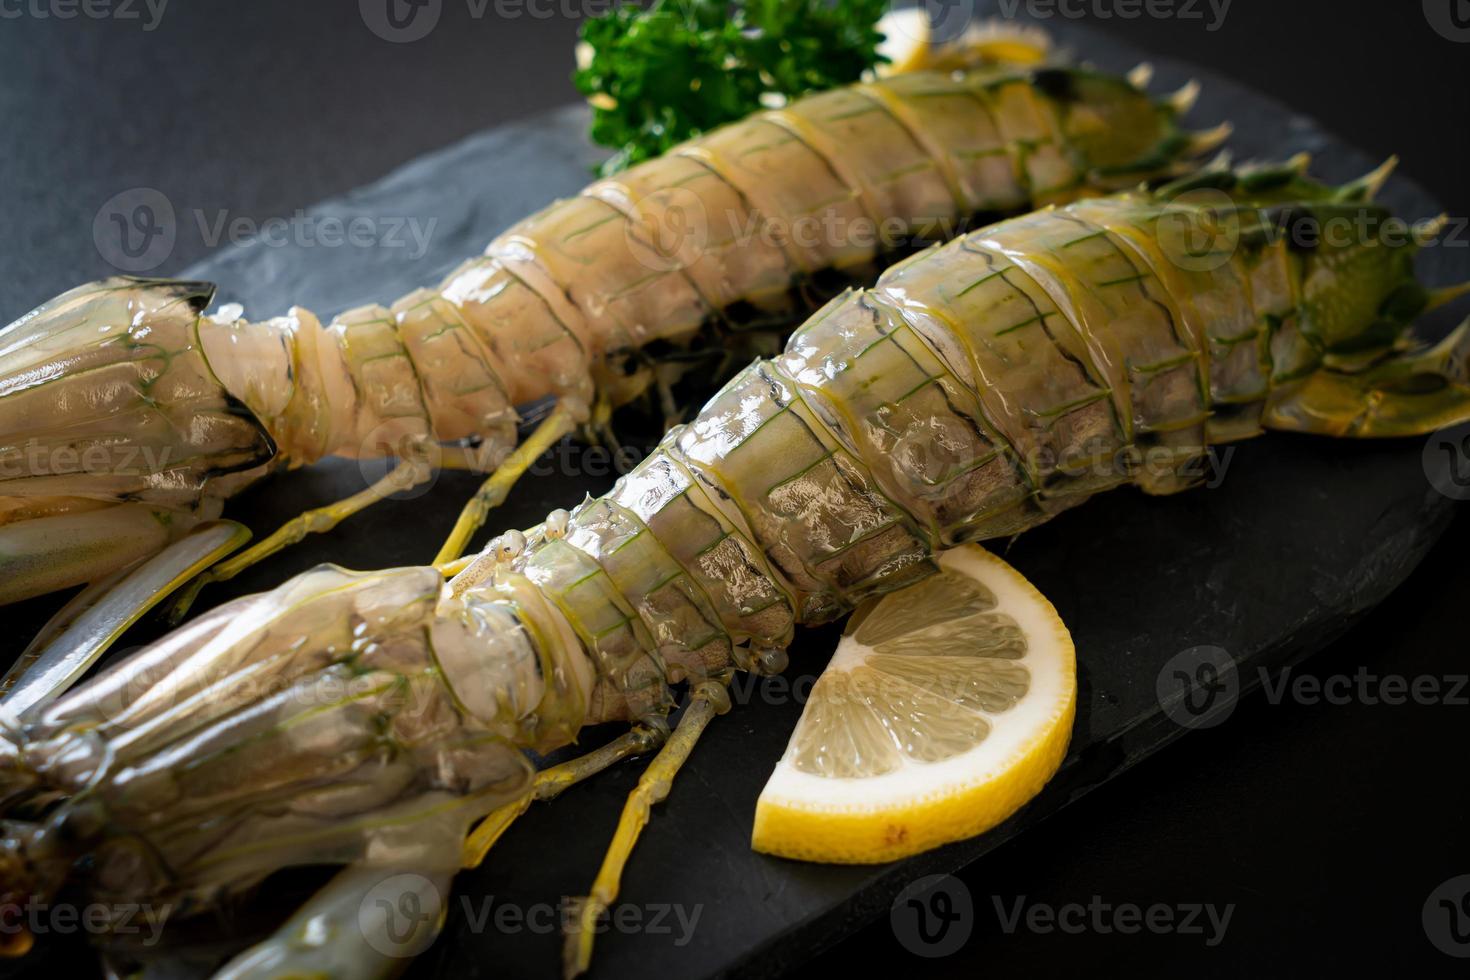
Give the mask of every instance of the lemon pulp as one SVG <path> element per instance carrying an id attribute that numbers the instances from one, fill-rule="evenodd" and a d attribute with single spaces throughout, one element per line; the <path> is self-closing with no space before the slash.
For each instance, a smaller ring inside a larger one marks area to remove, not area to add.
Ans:
<path id="1" fill-rule="evenodd" d="M 870 863 L 891 860 L 985 831 L 1004 820 L 1035 795 L 1061 765 L 1075 713 L 1075 657 L 1072 639 L 1051 605 L 1019 572 L 978 546 L 968 545 L 943 553 L 939 573 L 856 613 L 833 658 L 816 684 L 786 751 L 758 800 L 752 842 L 756 850 L 797 859 L 846 863 Z"/>

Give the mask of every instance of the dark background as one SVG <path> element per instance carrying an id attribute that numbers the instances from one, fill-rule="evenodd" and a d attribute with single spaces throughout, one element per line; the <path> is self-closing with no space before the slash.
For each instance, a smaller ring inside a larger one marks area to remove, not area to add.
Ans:
<path id="1" fill-rule="evenodd" d="M 1221 727 L 1193 734 L 963 873 L 977 910 L 974 934 L 962 952 L 938 961 L 910 957 L 883 920 L 817 959 L 813 966 L 862 971 L 891 956 L 901 968 L 946 976 L 1022 970 L 1043 976 L 1072 972 L 1287 976 L 1336 969 L 1410 967 L 1418 975 L 1463 975 L 1465 962 L 1441 955 L 1428 943 L 1419 917 L 1426 897 L 1445 879 L 1470 872 L 1465 705 L 1271 704 L 1258 692 Z M 137 20 L 37 17 L 27 2 L 0 4 L 0 190 L 5 238 L 0 246 L 0 319 L 7 319 L 68 286 L 112 272 L 93 241 L 93 221 L 104 201 L 127 188 L 155 187 L 181 209 L 202 208 L 261 221 L 377 178 L 400 163 L 480 129 L 575 99 L 568 77 L 577 12 L 605 10 L 597 0 L 489 4 L 481 18 L 465 0 L 446 0 L 439 28 L 415 44 L 389 44 L 369 31 L 352 0 L 261 0 L 236 4 L 171 1 L 154 31 L 140 2 Z M 1470 215 L 1470 48 L 1435 34 L 1415 0 L 1373 5 L 1273 0 L 1234 0 L 1219 31 L 1197 19 L 1086 19 L 1145 48 L 1195 61 L 1265 89 L 1376 156 L 1392 154 L 1456 216 Z M 1462 514 L 1415 575 L 1359 627 L 1308 663 L 1306 673 L 1449 676 L 1470 673 L 1463 611 L 1470 588 L 1470 515 Z M 1054 905 L 1089 902 L 1095 894 L 1110 903 L 1208 903 L 1237 905 L 1225 942 L 1206 949 L 1201 937 L 1003 934 L 990 897 Z M 176 272 L 209 251 L 198 227 L 186 220 L 161 274 Z"/>

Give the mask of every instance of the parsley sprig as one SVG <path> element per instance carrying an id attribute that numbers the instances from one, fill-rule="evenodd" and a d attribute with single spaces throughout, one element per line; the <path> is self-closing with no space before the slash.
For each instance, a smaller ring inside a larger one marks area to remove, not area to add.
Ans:
<path id="1" fill-rule="evenodd" d="M 626 3 L 582 25 L 581 38 L 593 51 L 589 62 L 574 74 L 574 83 L 593 103 L 592 140 L 617 151 L 601 168 L 604 175 L 661 153 L 684 140 L 758 110 L 774 95 L 788 98 L 853 82 L 883 59 L 876 50 L 883 37 L 876 26 L 889 0 L 656 0 L 647 9 Z"/>

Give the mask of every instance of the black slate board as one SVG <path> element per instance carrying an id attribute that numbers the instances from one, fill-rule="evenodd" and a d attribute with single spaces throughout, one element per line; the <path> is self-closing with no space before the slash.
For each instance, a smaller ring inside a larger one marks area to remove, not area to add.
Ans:
<path id="1" fill-rule="evenodd" d="M 1432 487 L 1439 457 L 1418 440 L 1367 445 L 1273 436 L 1240 446 L 1226 458 L 1221 486 L 1157 501 L 1126 490 L 1107 495 L 1018 540 L 1006 556 L 1051 598 L 1076 636 L 1080 657 L 1080 709 L 1071 752 L 1062 773 L 1029 808 L 995 832 L 894 865 L 875 868 L 822 867 L 776 860 L 748 850 L 754 801 L 802 708 L 788 690 L 821 671 L 836 631 L 809 631 L 795 645 L 787 679 L 737 685 L 737 709 L 713 726 L 641 842 L 625 878 L 622 900 L 650 919 L 656 907 L 675 905 L 700 918 L 687 945 L 676 944 L 680 932 L 610 930 L 598 939 L 594 976 L 766 974 L 782 972 L 886 910 L 900 888 L 919 877 L 958 868 L 1187 732 L 1179 710 L 1161 708 L 1157 684 L 1180 653 L 1203 646 L 1224 648 L 1237 668 L 1231 694 L 1322 647 L 1403 580 L 1449 521 L 1451 502 Z M 579 107 L 491 131 L 409 164 L 383 181 L 311 210 L 310 216 L 369 217 L 381 228 L 412 219 L 431 234 L 421 257 L 405 227 L 398 246 L 372 249 L 250 245 L 221 252 L 184 274 L 221 283 L 220 301 L 239 300 L 255 318 L 301 303 L 325 315 L 362 302 L 385 301 L 436 278 L 517 218 L 584 183 L 598 152 L 585 143 L 586 113 Z M 460 876 L 444 937 L 411 967 L 414 975 L 554 976 L 559 968 L 559 937 L 552 931 L 496 928 L 493 909 L 556 906 L 562 896 L 585 892 L 640 765 L 624 765 L 534 810 L 511 830 L 483 868 Z M 266 587 L 320 560 L 365 568 L 426 561 L 476 481 L 446 473 L 427 491 L 385 504 L 205 595 L 209 604 Z M 1238 127 L 1231 145 L 1238 157 L 1282 157 L 1302 149 L 1313 151 L 1321 176 L 1345 180 L 1375 163 L 1274 101 L 1227 80 L 1155 57 L 1159 92 L 1198 76 L 1205 90 L 1193 117 L 1202 126 L 1227 117 Z M 309 471 L 279 477 L 241 497 L 230 515 L 263 530 L 304 508 L 343 496 L 382 469 L 332 460 Z M 523 483 L 492 522 L 496 527 L 529 525 L 548 510 L 610 486 L 604 457 L 573 447 L 557 453 L 562 464 Z M 1056 33 L 1104 69 L 1125 70 L 1144 57 L 1108 37 L 1063 24 Z M 1438 213 L 1437 205 L 1408 179 L 1395 178 L 1384 199 L 1411 219 Z M 1420 266 L 1431 283 L 1457 279 L 1445 253 L 1430 248 Z M 145 624 L 128 642 L 144 642 L 157 628 Z M 489 925 L 477 929 L 472 918 L 489 907 Z M 1426 328 L 1433 335 L 1448 326 L 1446 316 Z M 594 730 L 585 746 L 615 734 Z"/>

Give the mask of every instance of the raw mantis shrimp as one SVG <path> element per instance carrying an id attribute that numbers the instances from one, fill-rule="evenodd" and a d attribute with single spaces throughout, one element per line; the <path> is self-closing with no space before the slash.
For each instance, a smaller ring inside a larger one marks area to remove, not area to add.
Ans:
<path id="1" fill-rule="evenodd" d="M 3 687 L 14 708 L 24 707 L 64 678 L 74 678 L 141 612 L 202 571 L 175 611 L 206 581 L 227 578 L 289 544 L 430 477 L 434 465 L 490 472 L 434 561 L 457 560 L 486 515 L 541 452 L 583 423 L 605 427 L 609 409 L 649 394 L 674 416 L 673 382 L 695 362 L 742 364 L 759 351 L 777 349 L 784 333 L 845 282 L 869 282 L 902 243 L 951 236 L 976 217 L 1021 211 L 1184 171 L 1190 158 L 1221 142 L 1226 132 L 1183 133 L 1174 121 L 1194 101 L 1194 87 L 1158 101 L 1142 91 L 1146 77 L 1114 78 L 1080 68 L 985 68 L 956 73 L 918 71 L 809 97 L 723 128 L 562 200 L 507 231 L 435 288 L 416 291 L 390 305 L 351 309 L 325 325 L 306 309 L 251 323 L 235 307 L 207 316 L 211 284 L 117 278 L 73 289 L 0 332 L 0 604 L 91 582 L 47 628 L 22 662 L 42 665 L 23 686 L 14 672 Z M 249 532 L 219 518 L 223 501 L 268 471 L 333 456 L 398 459 L 389 473 L 352 497 L 306 513 L 227 561 Z M 554 406 L 520 446 L 517 409 L 539 401 Z"/>
<path id="2" fill-rule="evenodd" d="M 57 701 L 8 718 L 0 769 L 6 835 L 0 855 L 0 899 L 22 901 L 53 894 L 84 858 L 88 887 L 104 901 L 169 901 L 176 909 L 205 909 L 289 864 L 339 862 L 349 866 L 277 933 L 231 962 L 222 975 L 367 975 L 390 965 L 369 933 L 346 928 L 374 888 L 445 888 L 457 867 L 478 863 L 505 827 L 531 804 L 624 758 L 662 745 L 634 792 L 578 921 L 584 928 L 609 906 L 639 832 L 712 717 L 725 710 L 731 671 L 780 672 L 796 626 L 834 620 L 865 601 L 933 573 L 937 552 L 956 543 L 1013 536 L 1118 485 L 1165 495 L 1189 489 L 1210 446 L 1276 430 L 1350 437 L 1410 436 L 1470 419 L 1470 320 L 1432 348 L 1412 343 L 1410 321 L 1467 288 L 1424 289 L 1411 270 L 1418 241 L 1381 236 L 1387 212 L 1370 201 L 1386 170 L 1339 188 L 1313 182 L 1293 165 L 1210 171 L 1161 188 L 1089 200 L 996 223 L 891 267 L 871 289 L 841 293 L 798 329 L 778 356 L 753 362 L 604 496 L 499 537 L 451 581 L 433 566 L 354 574 L 328 565 L 208 613 Z M 633 721 L 632 730 L 595 752 L 536 774 L 523 752 L 567 744 L 584 724 Z M 567 972 L 587 968 L 592 929 L 568 936 Z M 1319 234 L 1336 217 L 1368 215 L 1357 239 Z M 670 735 L 666 721 L 676 683 L 689 684 L 689 702 Z"/>

